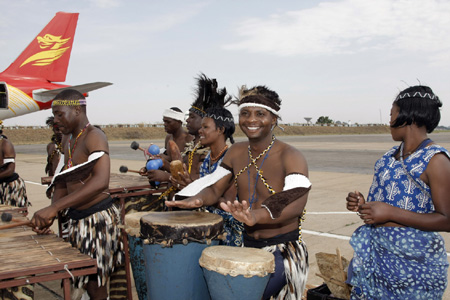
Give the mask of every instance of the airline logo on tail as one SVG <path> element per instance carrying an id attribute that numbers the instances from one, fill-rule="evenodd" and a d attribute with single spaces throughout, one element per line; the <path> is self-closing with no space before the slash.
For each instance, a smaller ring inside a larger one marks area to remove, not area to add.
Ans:
<path id="1" fill-rule="evenodd" d="M 20 66 L 21 67 L 29 63 L 35 62 L 31 64 L 34 66 L 46 66 L 50 64 L 54 61 L 60 58 L 70 47 L 61 48 L 70 40 L 70 37 L 62 40 L 62 36 L 55 36 L 50 34 L 46 34 L 43 37 L 39 36 L 36 38 L 41 49 L 46 49 L 51 48 L 48 50 L 42 51 L 35 54 L 26 59 Z"/>
<path id="2" fill-rule="evenodd" d="M 112 84 L 108 82 L 95 82 L 72 86 L 54 83 L 65 81 L 78 19 L 78 13 L 72 13 L 58 12 L 55 16 L 33 40 L 12 64 L 4 71 L 0 73 L 0 120 L 31 113 L 37 111 L 51 108 L 52 101 L 57 94 L 68 88 L 75 89 L 86 95 L 92 91 Z"/>

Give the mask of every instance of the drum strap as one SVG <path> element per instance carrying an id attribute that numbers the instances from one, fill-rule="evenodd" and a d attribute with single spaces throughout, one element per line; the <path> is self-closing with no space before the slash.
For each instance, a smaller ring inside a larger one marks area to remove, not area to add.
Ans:
<path id="1" fill-rule="evenodd" d="M 282 192 L 277 193 L 270 196 L 264 200 L 261 206 L 267 209 L 272 219 L 275 219 L 279 217 L 286 206 L 306 194 L 311 188 L 311 183 L 307 177 L 302 174 L 296 173 L 286 175 L 285 180 L 285 184 Z"/>
<path id="2" fill-rule="evenodd" d="M 188 185 L 183 189 L 176 194 L 178 196 L 191 197 L 199 193 L 201 190 L 214 184 L 221 179 L 228 175 L 231 175 L 231 172 L 220 165 L 214 172 L 198 179 L 194 181 Z"/>

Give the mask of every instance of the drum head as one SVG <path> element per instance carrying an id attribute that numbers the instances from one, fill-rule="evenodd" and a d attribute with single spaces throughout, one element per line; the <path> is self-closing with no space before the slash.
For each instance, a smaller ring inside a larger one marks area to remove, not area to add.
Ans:
<path id="1" fill-rule="evenodd" d="M 176 244 L 188 241 L 205 242 L 208 240 L 214 239 L 223 232 L 223 220 L 221 216 L 207 212 L 189 211 L 171 211 L 169 212 L 149 212 L 141 218 L 141 230 L 142 238 L 148 239 L 149 243 L 158 243 L 165 241 Z"/>
<path id="2" fill-rule="evenodd" d="M 223 275 L 251 277 L 256 276 L 263 277 L 270 273 L 274 273 L 275 263 L 273 254 L 264 250 L 255 248 L 243 247 L 219 246 L 212 246 L 203 250 L 202 254 L 199 260 L 200 266 L 207 269 L 207 270 L 214 271 Z"/>
<path id="3" fill-rule="evenodd" d="M 140 221 L 141 217 L 149 213 L 148 211 L 145 212 L 140 212 L 130 213 L 125 215 L 124 224 L 125 222 L 124 227 L 127 234 L 131 236 L 140 237 Z"/>

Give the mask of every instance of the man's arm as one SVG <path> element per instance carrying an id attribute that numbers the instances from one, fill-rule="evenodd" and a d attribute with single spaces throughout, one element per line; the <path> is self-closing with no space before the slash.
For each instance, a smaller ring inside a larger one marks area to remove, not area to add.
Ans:
<path id="1" fill-rule="evenodd" d="M 2 149 L 3 157 L 4 161 L 9 158 L 10 159 L 15 159 L 15 150 L 11 142 L 10 143 L 7 139 L 3 139 L 1 143 L 2 145 Z M 6 178 L 13 175 L 15 171 L 15 162 L 10 162 L 0 166 L 0 178 Z"/>
<path id="2" fill-rule="evenodd" d="M 67 189 L 65 182 L 59 182 L 55 184 L 52 196 L 51 201 L 52 204 L 57 201 L 64 197 L 68 194 Z"/>

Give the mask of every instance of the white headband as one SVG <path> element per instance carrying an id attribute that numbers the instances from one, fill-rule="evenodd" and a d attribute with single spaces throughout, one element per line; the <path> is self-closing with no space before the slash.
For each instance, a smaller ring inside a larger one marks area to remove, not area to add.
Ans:
<path id="1" fill-rule="evenodd" d="M 163 114 L 163 117 L 165 117 L 177 120 L 182 122 L 183 124 L 185 120 L 185 115 L 183 112 L 179 112 L 171 109 L 166 109 Z"/>
<path id="2" fill-rule="evenodd" d="M 240 105 L 239 106 L 239 112 L 242 108 L 247 107 L 258 107 L 263 108 L 271 112 L 277 116 L 279 116 L 279 113 L 275 110 L 266 105 L 261 104 L 252 102 L 246 102 L 248 103 L 244 103 Z"/>

